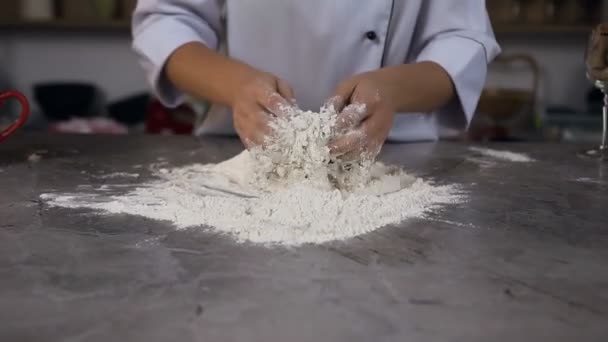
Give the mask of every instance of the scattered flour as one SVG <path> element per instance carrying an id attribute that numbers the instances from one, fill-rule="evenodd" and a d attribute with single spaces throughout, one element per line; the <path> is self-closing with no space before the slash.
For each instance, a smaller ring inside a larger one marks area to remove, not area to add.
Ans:
<path id="1" fill-rule="evenodd" d="M 116 172 L 115 173 L 105 174 L 98 176 L 95 177 L 98 178 L 103 179 L 120 178 L 137 178 L 141 175 L 137 173 L 136 173 Z"/>
<path id="2" fill-rule="evenodd" d="M 485 148 L 475 147 L 470 147 L 469 150 L 480 154 L 484 156 L 506 161 L 517 162 L 531 162 L 536 161 L 525 154 L 508 151 L 504 151 Z"/>
<path id="3" fill-rule="evenodd" d="M 473 163 L 477 165 L 482 169 L 491 169 L 497 166 L 497 162 L 496 162 L 492 160 L 488 160 L 483 158 L 471 157 L 467 157 L 466 160 Z"/>
<path id="4" fill-rule="evenodd" d="M 142 185 L 122 195 L 109 195 L 102 192 L 64 194 L 58 193 L 45 194 L 40 197 L 51 206 L 70 208 L 89 208 L 112 214 L 130 214 L 169 222 L 179 229 L 194 227 L 207 227 L 235 238 L 239 242 L 292 246 L 348 239 L 391 224 L 397 224 L 409 218 L 422 217 L 428 212 L 444 205 L 462 202 L 463 196 L 455 185 L 435 185 L 410 175 L 400 169 L 365 160 L 346 166 L 331 157 L 326 144 L 333 134 L 336 113 L 326 108 L 317 113 L 297 111 L 274 123 L 275 138 L 263 147 L 241 153 L 223 163 L 160 169 L 156 173 L 156 180 Z M 342 182 L 336 179 L 351 179 L 351 182 Z"/>
<path id="5" fill-rule="evenodd" d="M 39 154 L 35 153 L 33 153 L 28 156 L 28 161 L 31 163 L 35 163 L 39 162 L 42 158 Z"/>
<path id="6" fill-rule="evenodd" d="M 579 177 L 574 180 L 575 182 L 586 183 L 599 184 L 603 184 L 606 182 L 604 182 L 600 179 L 595 179 L 587 177 Z"/>

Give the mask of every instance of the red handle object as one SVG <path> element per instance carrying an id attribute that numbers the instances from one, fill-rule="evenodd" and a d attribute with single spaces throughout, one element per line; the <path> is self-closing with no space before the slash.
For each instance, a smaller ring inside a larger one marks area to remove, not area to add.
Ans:
<path id="1" fill-rule="evenodd" d="M 17 129 L 24 125 L 27 120 L 29 116 L 30 110 L 29 102 L 24 95 L 16 91 L 7 91 L 0 93 L 0 106 L 2 106 L 7 99 L 13 98 L 17 99 L 20 103 L 21 107 L 21 111 L 17 120 L 12 124 L 4 130 L 0 132 L 0 142 L 4 140 L 9 136 L 14 133 Z"/>

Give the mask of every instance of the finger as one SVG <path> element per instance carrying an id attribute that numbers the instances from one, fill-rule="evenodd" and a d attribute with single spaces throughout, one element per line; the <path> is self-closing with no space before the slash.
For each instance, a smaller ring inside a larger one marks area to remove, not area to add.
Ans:
<path id="1" fill-rule="evenodd" d="M 357 131 L 352 131 L 333 140 L 328 144 L 330 150 L 330 154 L 334 157 L 340 157 L 349 153 L 354 152 L 360 152 L 365 143 L 365 134 L 360 130 L 355 130 Z"/>
<path id="2" fill-rule="evenodd" d="M 239 134 L 242 142 L 249 148 L 264 144 L 266 139 L 274 133 L 270 126 L 271 118 L 260 105 L 253 105 L 243 109 L 242 114 L 235 118 L 235 128 Z"/>
<path id="3" fill-rule="evenodd" d="M 267 112 L 272 114 L 277 117 L 286 117 L 294 108 L 293 104 L 287 100 L 277 92 L 273 92 L 265 98 L 263 98 L 260 104 Z"/>
<path id="4" fill-rule="evenodd" d="M 368 118 L 369 119 L 364 120 L 359 128 L 363 132 L 365 132 L 365 149 L 364 147 L 362 158 L 367 159 L 374 159 L 380 152 L 385 142 L 390 131 L 390 126 L 392 126 L 392 121 L 387 121 L 387 116 L 391 117 L 389 112 L 379 111 L 378 112 Z"/>
<path id="5" fill-rule="evenodd" d="M 277 78 L 277 88 L 278 92 L 282 97 L 290 102 L 294 106 L 296 105 L 295 94 L 293 90 L 289 84 L 284 80 L 279 78 L 278 80 Z"/>
<path id="6" fill-rule="evenodd" d="M 262 141 L 259 136 L 251 131 L 244 127 L 242 123 L 235 121 L 235 129 L 240 139 L 243 144 L 248 150 L 256 147 L 257 146 L 261 145 Z"/>
<path id="7" fill-rule="evenodd" d="M 337 112 L 341 112 L 344 108 L 350 101 L 352 95 L 354 91 L 356 83 L 354 82 L 349 81 L 339 84 L 334 93 L 333 97 L 329 99 L 328 103 L 334 106 L 334 110 Z"/>
<path id="8" fill-rule="evenodd" d="M 250 133 L 249 138 L 254 145 L 255 146 L 265 146 L 271 143 L 273 139 L 273 130 L 269 126 L 259 122 Z"/>
<path id="9" fill-rule="evenodd" d="M 324 103 L 323 108 L 332 112 L 340 113 L 344 108 L 345 104 L 345 100 L 341 96 L 335 95 L 337 96 L 334 96 L 329 99 Z"/>
<path id="10" fill-rule="evenodd" d="M 347 153 L 340 156 L 339 155 L 339 160 L 343 163 L 353 163 L 361 160 L 364 159 L 362 151 L 358 150 L 354 150 L 352 151 Z M 349 165 L 354 165 L 352 164 L 346 164 Z"/>
<path id="11" fill-rule="evenodd" d="M 247 123 L 249 128 L 254 131 L 259 132 L 266 133 L 271 131 L 269 127 L 270 123 L 273 118 L 271 114 L 267 112 L 265 108 L 258 104 L 254 103 L 244 108 L 245 113 L 243 121 Z"/>
<path id="12" fill-rule="evenodd" d="M 350 151 L 335 157 L 341 161 L 348 163 L 362 161 L 370 161 L 375 160 L 380 151 L 382 147 L 382 143 L 379 143 L 372 139 L 367 138 L 364 135 L 353 147 Z"/>
<path id="13" fill-rule="evenodd" d="M 278 117 L 284 117 L 293 108 L 293 104 L 288 101 L 280 94 L 279 94 L 277 89 L 278 85 L 276 80 L 271 80 L 270 82 L 260 83 L 254 90 L 253 94 L 257 105 L 261 106 L 264 111 Z"/>
<path id="14" fill-rule="evenodd" d="M 341 132 L 352 129 L 360 125 L 365 119 L 369 117 L 369 112 L 366 104 L 362 103 L 354 103 L 347 106 L 338 116 L 336 123 L 336 131 Z"/>
<path id="15" fill-rule="evenodd" d="M 260 142 L 256 141 L 255 140 L 248 137 L 238 135 L 241 141 L 246 148 L 246 149 L 250 150 L 260 145 Z"/>

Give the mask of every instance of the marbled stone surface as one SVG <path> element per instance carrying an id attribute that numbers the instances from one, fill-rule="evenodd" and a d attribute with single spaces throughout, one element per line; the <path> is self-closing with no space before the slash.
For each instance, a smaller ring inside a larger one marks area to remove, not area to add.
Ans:
<path id="1" fill-rule="evenodd" d="M 537 161 L 530 163 L 515 163 L 484 157 L 460 143 L 388 145 L 380 158 L 440 183 L 459 183 L 469 195 L 464 204 L 448 206 L 424 219 L 410 220 L 349 241 L 290 249 L 281 249 L 239 244 L 230 239 L 199 228 L 177 231 L 167 223 L 126 215 L 99 215 L 93 211 L 46 207 L 37 197 L 42 193 L 57 191 L 71 192 L 113 181 L 94 176 L 114 172 L 139 173 L 139 177 L 122 178 L 126 190 L 153 177 L 149 165 L 165 162 L 168 167 L 198 162 L 218 162 L 238 153 L 242 147 L 236 140 L 218 139 L 201 140 L 189 137 L 34 135 L 18 135 L 0 145 L 0 341 L 467 341 L 608 341 L 608 164 L 576 156 L 585 146 L 532 144 L 497 144 L 484 147 L 527 153 Z M 35 152 L 41 160 L 27 160 Z"/>

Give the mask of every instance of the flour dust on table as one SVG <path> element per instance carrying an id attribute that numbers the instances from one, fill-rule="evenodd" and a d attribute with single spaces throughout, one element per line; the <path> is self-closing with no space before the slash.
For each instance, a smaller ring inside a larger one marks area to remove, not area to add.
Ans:
<path id="1" fill-rule="evenodd" d="M 170 222 L 177 228 L 207 227 L 230 236 L 241 242 L 289 246 L 343 240 L 364 234 L 388 225 L 397 224 L 410 218 L 422 217 L 429 212 L 442 206 L 461 202 L 463 197 L 456 185 L 436 185 L 411 175 L 396 167 L 388 166 L 369 158 L 347 163 L 332 157 L 327 146 L 332 137 L 340 133 L 335 131 L 337 113 L 331 108 L 322 108 L 319 113 L 288 108 L 285 116 L 272 124 L 274 135 L 264 146 L 243 152 L 219 164 L 196 164 L 183 167 L 155 171 L 157 179 L 140 185 L 126 194 L 109 196 L 106 191 L 94 191 L 90 193 L 54 193 L 42 195 L 42 199 L 51 206 L 70 208 L 92 208 L 107 214 L 130 214 Z"/>
<path id="2" fill-rule="evenodd" d="M 498 150 L 491 149 L 487 148 L 477 147 L 470 147 L 469 150 L 473 152 L 477 153 L 485 157 L 489 157 L 495 159 L 503 161 L 521 163 L 525 163 L 534 162 L 535 160 L 527 155 L 522 153 L 518 153 L 510 151 Z"/>

